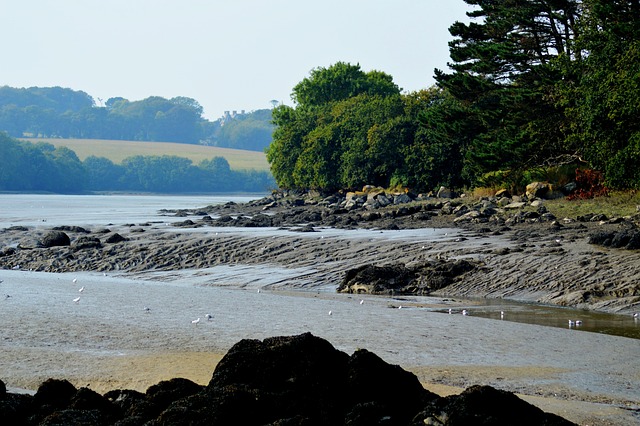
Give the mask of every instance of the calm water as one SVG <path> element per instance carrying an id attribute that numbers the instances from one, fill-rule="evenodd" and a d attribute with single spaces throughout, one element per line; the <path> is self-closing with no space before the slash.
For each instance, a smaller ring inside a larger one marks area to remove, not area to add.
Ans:
<path id="1" fill-rule="evenodd" d="M 66 195 L 0 194 L 0 229 L 16 225 L 26 226 L 47 227 L 59 225 L 100 225 L 128 223 L 137 223 L 151 221 L 160 221 L 164 220 L 157 212 L 162 209 L 188 209 L 224 203 L 230 201 L 239 202 L 246 202 L 260 198 L 265 195 L 244 195 L 240 196 L 218 195 L 182 196 L 140 195 Z"/>
<path id="2" fill-rule="evenodd" d="M 240 203 L 250 201 L 262 197 L 263 195 L 244 195 L 240 196 L 218 195 L 178 196 L 144 195 L 53 195 L 31 194 L 0 194 L 0 229 L 18 225 L 44 228 L 57 225 L 104 226 L 111 224 L 154 222 L 163 222 L 167 219 L 159 214 L 160 209 L 189 209 L 232 201 Z M 518 303 L 499 300 L 457 300 L 454 314 L 459 314 L 462 309 L 467 309 L 470 315 L 498 321 L 507 321 L 571 329 L 577 332 L 594 332 L 640 339 L 640 320 L 628 315 L 617 315 L 565 308 Z M 406 298 L 403 303 L 410 309 L 412 302 L 416 307 L 420 306 L 420 298 Z M 448 309 L 419 308 L 447 314 Z M 253 230 L 253 232 L 273 232 L 276 237 L 278 230 Z M 578 326 L 569 326 L 569 320 L 583 322 Z M 402 237 L 402 232 L 398 230 L 398 238 Z M 343 237 L 348 238 L 347 234 L 340 232 Z M 251 273 L 249 268 L 245 273 Z M 388 232 L 384 235 L 389 238 Z"/>

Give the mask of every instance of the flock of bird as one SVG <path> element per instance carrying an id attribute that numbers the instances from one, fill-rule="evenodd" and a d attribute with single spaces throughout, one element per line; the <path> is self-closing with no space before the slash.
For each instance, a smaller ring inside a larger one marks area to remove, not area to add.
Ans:
<path id="1" fill-rule="evenodd" d="M 569 328 L 578 327 L 584 324 L 582 320 L 575 320 L 569 319 L 568 324 Z M 640 320 L 640 313 L 636 312 L 632 314 L 634 321 Z M 201 322 L 201 318 L 199 317 L 191 321 L 192 325 L 197 325 Z M 468 309 L 463 309 L 459 312 L 464 316 L 470 315 Z M 209 314 L 205 314 L 204 318 L 208 321 L 213 320 L 213 315 Z M 79 296 L 72 299 L 73 302 L 77 304 L 81 301 L 81 297 Z M 500 310 L 500 319 L 505 319 L 505 312 Z M 85 289 L 85 286 L 81 286 L 78 290 L 79 293 L 83 293 Z M 146 313 L 150 313 L 151 309 L 145 306 L 143 309 Z M 449 308 L 448 310 L 448 314 L 454 314 L 453 309 Z M 5 294 L 5 300 L 11 298 L 10 294 Z M 77 278 L 73 278 L 72 281 L 75 285 L 78 281 Z M 359 301 L 360 306 L 364 304 L 364 298 Z M 330 310 L 328 312 L 329 317 L 334 313 Z M 402 305 L 397 308 L 402 310 Z M 0 280 L 1 284 L 4 280 Z M 260 290 L 257 291 L 260 293 Z"/>

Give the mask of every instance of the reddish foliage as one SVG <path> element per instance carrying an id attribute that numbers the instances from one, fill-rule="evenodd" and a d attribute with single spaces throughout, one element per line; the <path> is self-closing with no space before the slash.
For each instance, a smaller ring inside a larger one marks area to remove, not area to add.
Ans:
<path id="1" fill-rule="evenodd" d="M 603 184 L 603 177 L 602 173 L 596 170 L 588 169 L 580 170 L 582 169 L 576 169 L 576 180 L 577 188 L 572 194 L 567 197 L 569 200 L 580 199 L 588 199 L 608 195 L 608 189 Z"/>

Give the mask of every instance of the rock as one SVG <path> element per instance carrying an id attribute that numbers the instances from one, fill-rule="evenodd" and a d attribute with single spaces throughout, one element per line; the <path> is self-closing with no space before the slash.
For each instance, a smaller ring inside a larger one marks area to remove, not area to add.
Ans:
<path id="1" fill-rule="evenodd" d="M 547 413 L 519 398 L 512 393 L 496 389 L 489 386 L 473 386 L 468 388 L 459 395 L 453 395 L 432 401 L 427 408 L 413 419 L 413 425 L 445 425 L 452 426 L 483 425 L 558 426 L 569 426 L 574 424 L 556 415 Z"/>
<path id="2" fill-rule="evenodd" d="M 463 259 L 453 261 L 435 260 L 409 267 L 399 264 L 385 266 L 365 265 L 347 271 L 337 291 L 344 293 L 391 294 L 418 294 L 425 295 L 448 286 L 466 273 L 476 268 L 475 264 Z"/>
<path id="3" fill-rule="evenodd" d="M 72 247 L 79 250 L 83 249 L 98 248 L 102 247 L 100 240 L 98 238 L 87 236 L 81 236 L 73 242 Z"/>
<path id="4" fill-rule="evenodd" d="M 52 228 L 52 230 L 59 231 L 63 231 L 77 233 L 90 233 L 90 231 L 82 227 L 78 226 L 63 225 L 61 226 L 57 226 Z"/>
<path id="5" fill-rule="evenodd" d="M 49 406 L 55 408 L 66 408 L 77 391 L 77 390 L 70 382 L 66 380 L 48 379 L 40 385 L 34 396 L 34 404 L 38 406 Z"/>
<path id="6" fill-rule="evenodd" d="M 113 244 L 122 242 L 127 241 L 127 239 L 119 234 L 118 233 L 114 233 L 106 238 L 105 241 L 106 243 Z"/>
<path id="7" fill-rule="evenodd" d="M 459 395 L 442 398 L 424 389 L 415 375 L 395 365 L 388 364 L 375 354 L 364 349 L 357 350 L 350 356 L 336 349 L 327 341 L 308 333 L 299 335 L 267 338 L 262 341 L 246 339 L 235 344 L 219 362 L 208 385 L 204 387 L 185 379 L 173 379 L 151 386 L 145 394 L 129 390 L 113 390 L 102 396 L 87 388 L 76 389 L 68 381 L 49 379 L 40 386 L 35 396 L 0 393 L 0 420 L 3 424 L 76 425 L 152 425 L 157 426 L 182 424 L 251 425 L 332 425 L 347 424 L 353 426 L 383 425 L 470 424 L 566 425 L 571 424 L 556 416 L 545 413 L 521 400 L 511 393 L 484 386 L 471 387 Z"/>
<path id="8" fill-rule="evenodd" d="M 520 209 L 526 206 L 526 203 L 524 202 L 512 202 L 505 206 L 503 208 L 509 210 Z"/>
<path id="9" fill-rule="evenodd" d="M 44 235 L 41 242 L 42 246 L 47 248 L 57 246 L 70 246 L 70 238 L 65 232 L 61 231 L 51 231 Z"/>
<path id="10" fill-rule="evenodd" d="M 640 249 L 640 230 L 633 228 L 625 229 L 618 231 L 606 231 L 590 234 L 588 242 L 591 244 L 614 248 L 619 248 L 631 250 L 636 250 Z"/>
<path id="11" fill-rule="evenodd" d="M 379 424 L 381 418 L 388 418 L 389 424 L 408 424 L 416 413 L 420 411 L 429 401 L 436 399 L 438 395 L 425 390 L 415 375 L 404 370 L 400 366 L 388 364 L 375 354 L 365 349 L 360 349 L 355 351 L 349 360 L 347 373 L 348 379 L 347 387 L 352 407 L 346 414 L 347 419 L 346 424 L 357 424 L 364 425 Z"/>
<path id="12" fill-rule="evenodd" d="M 511 196 L 510 192 L 506 189 L 499 189 L 494 195 L 494 196 L 496 199 L 505 198 L 511 198 Z"/>
<path id="13" fill-rule="evenodd" d="M 455 198 L 455 195 L 453 191 L 443 186 L 441 186 L 436 195 L 437 198 Z"/>
<path id="14" fill-rule="evenodd" d="M 526 193 L 527 197 L 532 198 L 545 198 L 551 190 L 551 186 L 547 183 L 541 182 L 532 182 L 526 186 Z"/>
<path id="15" fill-rule="evenodd" d="M 393 200 L 393 204 L 397 205 L 400 204 L 406 204 L 411 202 L 412 201 L 411 197 L 407 194 L 399 194 L 394 196 Z"/>
<path id="16" fill-rule="evenodd" d="M 344 293 L 390 294 L 399 291 L 403 288 L 408 286 L 416 277 L 414 271 L 408 269 L 402 264 L 386 266 L 364 265 L 347 271 L 344 278 L 337 291 Z"/>

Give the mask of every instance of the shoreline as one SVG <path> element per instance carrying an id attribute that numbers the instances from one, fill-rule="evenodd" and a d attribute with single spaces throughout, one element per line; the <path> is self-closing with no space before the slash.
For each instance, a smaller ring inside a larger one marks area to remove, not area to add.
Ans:
<path id="1" fill-rule="evenodd" d="M 346 352 L 364 347 L 416 374 L 423 384 L 456 392 L 470 384 L 487 384 L 523 395 L 549 410 L 580 424 L 623 425 L 637 419 L 640 395 L 623 382 L 640 381 L 640 371 L 633 367 L 635 340 L 535 326 L 432 313 L 419 309 L 388 309 L 400 303 L 387 297 L 338 294 L 334 292 L 347 270 L 361 264 L 415 264 L 431 259 L 472 258 L 483 266 L 436 294 L 447 307 L 453 297 L 481 296 L 574 307 L 627 315 L 638 309 L 638 297 L 632 294 L 613 300 L 606 296 L 583 297 L 617 276 L 612 289 L 625 290 L 638 275 L 637 252 L 604 248 L 587 243 L 589 233 L 608 225 L 566 225 L 561 231 L 548 224 L 520 224 L 486 233 L 482 225 L 454 226 L 453 218 L 439 215 L 418 223 L 408 217 L 396 221 L 401 229 L 388 229 L 380 223 L 359 222 L 357 227 L 330 227 L 320 220 L 302 232 L 308 220 L 283 221 L 278 227 L 229 226 L 221 217 L 252 218 L 265 214 L 260 206 L 235 205 L 162 213 L 156 222 L 110 225 L 108 233 L 87 226 L 87 232 L 66 231 L 72 239 L 71 246 L 38 248 L 34 244 L 54 226 L 1 231 L 3 245 L 31 247 L 0 258 L 4 270 L 20 264 L 20 271 L 1 271 L 4 291 L 11 291 L 11 299 L 2 301 L 18 310 L 1 312 L 4 356 L 1 378 L 8 384 L 37 383 L 48 377 L 68 378 L 77 385 L 143 387 L 164 377 L 159 372 L 200 380 L 212 374 L 214 365 L 230 346 L 241 339 L 293 334 L 312 330 Z M 191 321 L 206 310 L 213 309 L 216 323 L 192 326 Z M 79 249 L 73 243 L 83 236 L 99 238 L 102 246 Z M 400 324 L 411 324 L 417 332 L 394 337 Z M 119 233 L 127 240 L 116 244 L 103 243 L 105 236 Z M 79 304 L 70 301 L 78 295 L 75 277 L 86 289 Z M 351 311 L 361 297 L 368 298 L 361 313 Z M 248 302 L 253 309 L 274 309 L 259 315 L 245 309 Z M 177 305 L 157 316 L 167 300 Z M 277 312 L 301 319 L 293 324 Z M 600 352 L 585 357 L 582 353 L 596 347 Z M 152 304 L 152 314 L 146 314 L 141 307 Z M 240 278 L 246 272 L 254 275 L 249 279 Z M 607 359 L 612 365 L 603 366 L 600 360 Z M 444 341 L 454 352 L 440 346 Z M 270 218 L 279 214 L 270 208 Z"/>

